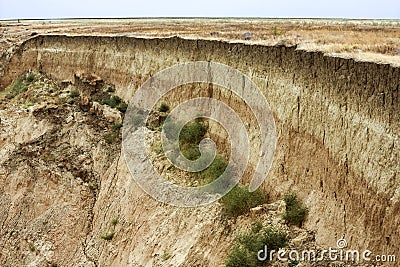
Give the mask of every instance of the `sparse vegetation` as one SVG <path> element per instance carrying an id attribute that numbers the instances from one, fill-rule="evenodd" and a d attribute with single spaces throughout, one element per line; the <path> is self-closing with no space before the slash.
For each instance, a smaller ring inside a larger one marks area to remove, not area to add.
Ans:
<path id="1" fill-rule="evenodd" d="M 120 135 L 120 130 L 123 126 L 123 124 L 121 123 L 115 123 L 112 127 L 112 131 L 104 134 L 104 139 L 107 144 L 111 144 L 118 140 L 118 139 Z"/>
<path id="2" fill-rule="evenodd" d="M 28 83 L 32 83 L 35 79 L 35 77 L 33 73 L 30 73 L 26 74 L 26 80 Z"/>
<path id="3" fill-rule="evenodd" d="M 34 81 L 35 77 L 32 73 L 28 73 L 21 75 L 7 90 L 8 92 L 6 96 L 8 99 L 12 99 L 19 94 L 24 92 L 28 90 L 30 84 Z"/>
<path id="4" fill-rule="evenodd" d="M 23 107 L 24 109 L 28 109 L 30 107 L 34 105 L 34 103 L 30 102 L 26 103 Z"/>
<path id="5" fill-rule="evenodd" d="M 186 148 L 182 149 L 182 153 L 187 159 L 192 160 L 196 160 L 201 156 L 200 151 L 198 146 L 194 145 L 185 146 L 185 147 Z"/>
<path id="6" fill-rule="evenodd" d="M 104 98 L 101 100 L 101 104 L 111 106 L 109 107 L 115 108 L 121 112 L 124 113 L 126 112 L 128 105 L 127 103 L 122 100 L 119 96 L 114 95 L 114 96 Z"/>
<path id="7" fill-rule="evenodd" d="M 179 142 L 182 154 L 189 160 L 196 160 L 201 156 L 199 148 L 199 143 L 204 137 L 207 131 L 207 126 L 203 122 L 196 120 L 196 121 L 188 123 L 182 127 L 181 131 L 179 134 Z M 166 136 L 168 139 L 172 139 L 178 135 L 179 124 L 172 121 L 165 124 L 164 127 Z"/>
<path id="8" fill-rule="evenodd" d="M 80 95 L 79 91 L 75 90 L 71 90 L 69 93 L 69 96 L 72 98 L 76 98 L 80 96 Z"/>
<path id="9" fill-rule="evenodd" d="M 110 85 L 106 85 L 105 88 L 105 90 L 104 91 L 108 93 L 112 93 L 116 91 L 115 90 L 114 87 Z"/>
<path id="10" fill-rule="evenodd" d="M 265 195 L 259 189 L 253 192 L 249 192 L 247 188 L 241 185 L 236 185 L 230 192 L 224 196 L 221 200 L 224 206 L 225 211 L 227 215 L 235 217 L 239 216 L 248 212 L 250 208 L 266 203 Z"/>
<path id="11" fill-rule="evenodd" d="M 246 266 L 250 267 L 257 266 L 265 266 L 268 262 L 268 258 L 265 262 L 259 261 L 257 255 L 258 251 L 263 250 L 266 245 L 269 251 L 273 250 L 277 251 L 281 248 L 285 247 L 288 242 L 288 234 L 281 229 L 270 225 L 265 227 L 259 222 L 255 223 L 251 230 L 243 234 L 240 234 L 236 239 L 231 251 L 228 256 L 225 262 L 225 266 L 230 267 L 239 267 Z"/>
<path id="12" fill-rule="evenodd" d="M 119 221 L 118 218 L 114 218 L 111 220 L 111 224 L 114 226 L 117 225 Z"/>
<path id="13" fill-rule="evenodd" d="M 32 243 L 31 245 L 30 243 L 29 250 L 32 252 L 34 252 L 36 249 L 35 245 Z"/>
<path id="14" fill-rule="evenodd" d="M 128 104 L 124 102 L 121 102 L 117 107 L 117 108 L 120 112 L 125 113 L 128 107 Z"/>
<path id="15" fill-rule="evenodd" d="M 161 103 L 160 107 L 159 108 L 159 112 L 168 112 L 170 108 L 168 104 L 164 103 Z"/>
<path id="16" fill-rule="evenodd" d="M 172 256 L 169 252 L 165 251 L 164 251 L 163 255 L 161 257 L 163 261 L 166 261 L 172 257 Z"/>
<path id="17" fill-rule="evenodd" d="M 198 173 L 197 175 L 205 181 L 205 183 L 211 183 L 223 174 L 228 165 L 224 159 L 224 158 L 218 155 L 217 155 L 214 160 L 208 168 Z"/>
<path id="18" fill-rule="evenodd" d="M 283 34 L 284 33 L 280 30 L 279 30 L 277 26 L 273 26 L 271 27 L 272 35 L 275 36 L 279 36 Z"/>
<path id="19" fill-rule="evenodd" d="M 101 236 L 101 239 L 109 241 L 110 240 L 112 240 L 115 234 L 115 231 L 111 231 Z"/>
<path id="20" fill-rule="evenodd" d="M 89 183 L 89 189 L 92 191 L 97 191 L 99 188 L 99 184 L 97 182 L 93 181 Z"/>
<path id="21" fill-rule="evenodd" d="M 203 123 L 199 121 L 195 121 L 184 125 L 184 126 L 181 131 L 179 137 L 179 141 L 181 145 L 189 144 L 192 145 L 196 145 L 202 140 L 208 129 L 206 125 Z"/>
<path id="22" fill-rule="evenodd" d="M 296 194 L 294 192 L 290 192 L 286 194 L 285 193 L 284 200 L 286 204 L 286 210 L 283 216 L 283 218 L 288 224 L 295 225 L 301 227 L 308 213 L 308 210 L 306 206 L 301 203 L 298 199 Z"/>
<path id="23" fill-rule="evenodd" d="M 117 131 L 122 128 L 123 124 L 121 123 L 115 123 L 112 127 L 113 131 Z"/>

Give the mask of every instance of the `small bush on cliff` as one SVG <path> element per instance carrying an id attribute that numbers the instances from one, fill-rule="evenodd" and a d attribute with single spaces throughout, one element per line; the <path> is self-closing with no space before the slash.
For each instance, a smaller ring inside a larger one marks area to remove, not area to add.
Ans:
<path id="1" fill-rule="evenodd" d="M 284 200 L 286 204 L 286 210 L 283 216 L 283 219 L 289 224 L 296 225 L 300 227 L 301 227 L 308 213 L 308 210 L 306 206 L 301 203 L 298 199 L 296 194 L 294 192 L 290 192 L 286 194 L 285 193 Z"/>
<path id="2" fill-rule="evenodd" d="M 203 123 L 199 121 L 194 121 L 196 122 L 189 123 L 183 126 L 179 136 L 179 140 L 181 145 L 184 144 L 189 144 L 196 145 L 202 140 L 204 136 L 207 132 L 207 126 Z"/>
<path id="3" fill-rule="evenodd" d="M 182 148 L 182 153 L 187 159 L 192 160 L 197 160 L 201 155 L 200 151 L 198 146 L 192 145 L 188 146 L 184 146 L 186 147 Z"/>
<path id="4" fill-rule="evenodd" d="M 246 213 L 252 208 L 265 203 L 266 201 L 265 196 L 260 189 L 253 192 L 249 192 L 247 188 L 241 185 L 237 185 L 227 194 L 221 200 L 224 206 L 225 212 L 230 216 L 236 217 Z"/>
<path id="5" fill-rule="evenodd" d="M 28 83 L 32 83 L 35 79 L 35 77 L 33 73 L 30 73 L 26 74 L 26 82 Z"/>
<path id="6" fill-rule="evenodd" d="M 161 103 L 160 107 L 159 108 L 159 112 L 168 112 L 170 108 L 166 103 Z"/>
<path id="7" fill-rule="evenodd" d="M 267 256 L 265 261 L 258 261 L 258 251 L 264 250 L 266 245 L 268 251 L 274 250 L 277 251 L 287 245 L 288 239 L 288 234 L 281 229 L 273 226 L 268 226 L 264 227 L 260 222 L 253 225 L 251 230 L 245 233 L 238 235 L 232 248 L 225 262 L 225 266 L 230 267 L 238 267 L 247 266 L 251 267 L 256 266 L 262 266 L 266 265 L 269 259 L 268 255 L 259 255 L 263 257 Z"/>
<path id="8" fill-rule="evenodd" d="M 117 131 L 123 127 L 123 124 L 121 123 L 115 123 L 112 127 L 113 131 Z"/>
<path id="9" fill-rule="evenodd" d="M 114 226 L 117 225 L 119 221 L 118 218 L 114 218 L 111 220 L 111 224 Z"/>
<path id="10" fill-rule="evenodd" d="M 80 96 L 80 95 L 79 91 L 75 90 L 71 90 L 69 94 L 70 97 L 72 98 L 76 98 Z"/>
<path id="11" fill-rule="evenodd" d="M 197 174 L 199 177 L 205 181 L 205 183 L 211 183 L 223 174 L 228 165 L 224 159 L 224 158 L 218 155 L 217 155 L 214 160 L 209 167 L 202 171 Z"/>
<path id="12" fill-rule="evenodd" d="M 9 87 L 7 97 L 8 99 L 12 99 L 13 98 L 19 94 L 24 92 L 28 90 L 28 86 L 34 81 L 35 77 L 32 73 L 29 73 L 22 75 Z"/>
<path id="13" fill-rule="evenodd" d="M 29 250 L 32 252 L 34 252 L 36 249 L 35 245 L 33 244 L 32 243 L 29 247 Z"/>
<path id="14" fill-rule="evenodd" d="M 122 100 L 119 96 L 115 96 L 115 95 L 108 98 L 104 98 L 101 100 L 101 104 L 111 106 L 109 107 L 115 108 L 121 112 L 124 113 L 126 112 L 128 105 L 127 103 Z"/>
<path id="15" fill-rule="evenodd" d="M 116 232 L 112 231 L 110 232 L 109 232 L 101 236 L 102 239 L 105 240 L 112 240 L 115 234 L 115 233 Z"/>

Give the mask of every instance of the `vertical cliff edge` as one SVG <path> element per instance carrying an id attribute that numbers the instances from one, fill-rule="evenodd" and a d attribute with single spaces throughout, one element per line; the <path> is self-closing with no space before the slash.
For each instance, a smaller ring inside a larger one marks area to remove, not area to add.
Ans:
<path id="1" fill-rule="evenodd" d="M 37 70 L 59 81 L 72 81 L 78 73 L 91 73 L 115 85 L 116 93 L 128 102 L 137 88 L 150 77 L 159 71 L 176 64 L 191 61 L 210 61 L 223 63 L 239 70 L 248 76 L 263 92 L 275 117 L 278 141 L 272 168 L 262 187 L 274 201 L 290 189 L 296 191 L 308 206 L 309 213 L 305 228 L 315 231 L 316 242 L 323 246 L 335 246 L 338 239 L 344 237 L 353 249 L 369 249 L 375 252 L 400 255 L 398 240 L 400 233 L 400 139 L 400 68 L 388 65 L 327 56 L 322 53 L 299 50 L 295 47 L 258 45 L 177 38 L 136 38 L 130 37 L 49 35 L 31 38 L 19 46 L 3 68 L 0 80 L 0 88 L 4 89 L 26 70 Z M 204 265 L 223 262 L 222 254 L 233 238 L 224 236 L 225 227 L 213 227 L 219 204 L 190 210 L 174 208 L 158 203 L 142 191 L 130 176 L 123 157 L 113 153 L 114 157 L 100 160 L 101 164 L 96 166 L 101 184 L 98 194 L 88 202 L 79 202 L 84 206 L 88 203 L 93 206 L 88 216 L 90 223 L 79 225 L 85 232 L 79 239 L 79 247 L 67 255 L 76 258 L 76 264 L 87 265 L 91 261 L 94 265 L 127 264 L 140 265 L 155 264 L 154 255 L 168 249 L 176 254 L 171 264 L 191 264 L 190 260 L 197 259 Z M 16 197 L 11 187 L 2 192 L 0 224 L 5 228 L 13 224 L 9 209 Z M 97 237 L 111 227 L 108 222 L 115 217 L 122 218 L 116 244 L 102 244 Z M 16 179 L 5 173 L 0 173 L 5 184 Z M 98 157 L 107 152 L 100 146 L 93 152 Z M 178 92 L 173 95 L 177 100 L 183 96 Z M 82 130 L 76 125 L 76 136 Z M 6 149 L 0 138 L 0 149 Z M 79 190 L 73 185 L 70 190 Z M 229 102 L 230 96 L 223 96 Z M 225 241 L 225 245 L 217 245 Z M 73 239 L 66 242 L 74 243 Z"/>

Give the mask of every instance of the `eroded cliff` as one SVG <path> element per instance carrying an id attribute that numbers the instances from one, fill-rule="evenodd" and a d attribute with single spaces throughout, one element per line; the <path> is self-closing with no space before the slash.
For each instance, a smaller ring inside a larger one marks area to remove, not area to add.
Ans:
<path id="1" fill-rule="evenodd" d="M 72 81 L 77 73 L 92 73 L 114 84 L 117 94 L 128 102 L 139 85 L 152 75 L 165 68 L 188 61 L 213 61 L 223 63 L 242 71 L 262 90 L 273 112 L 277 126 L 278 142 L 272 169 L 263 185 L 263 189 L 274 201 L 289 189 L 297 191 L 307 204 L 310 210 L 306 228 L 316 231 L 316 242 L 324 246 L 335 246 L 337 238 L 345 237 L 351 248 L 363 249 L 367 248 L 376 252 L 400 255 L 397 239 L 400 233 L 400 220 L 397 215 L 400 208 L 399 148 L 399 99 L 400 69 L 389 65 L 329 57 L 319 52 L 297 51 L 295 47 L 250 45 L 235 43 L 175 38 L 153 38 L 147 39 L 123 37 L 65 36 L 52 35 L 35 37 L 23 43 L 16 51 L 4 68 L 0 83 L 3 89 L 27 69 L 38 70 L 58 80 Z M 207 208 L 187 209 L 173 208 L 157 202 L 143 192 L 130 176 L 123 157 L 117 156 L 101 175 L 101 186 L 93 204 L 91 225 L 81 249 L 82 263 L 91 262 L 102 265 L 118 264 L 146 265 L 157 264 L 156 256 L 167 250 L 174 254 L 170 264 L 199 265 L 212 265 L 222 263 L 222 255 L 234 237 L 224 234 L 226 227 L 215 227 L 219 209 L 218 202 Z M 115 242 L 107 245 L 97 238 L 111 227 L 110 222 L 115 216 L 121 218 Z M 7 210 L 14 200 L 3 200 L 2 213 L 9 214 L 1 220 L 3 225 L 16 216 Z M 193 92 L 177 92 L 170 98 L 179 100 L 192 96 Z M 221 96 L 234 106 L 238 106 L 233 96 Z M 5 184 L 10 184 L 10 176 L 3 174 Z M 5 194 L 11 199 L 16 188 Z"/>

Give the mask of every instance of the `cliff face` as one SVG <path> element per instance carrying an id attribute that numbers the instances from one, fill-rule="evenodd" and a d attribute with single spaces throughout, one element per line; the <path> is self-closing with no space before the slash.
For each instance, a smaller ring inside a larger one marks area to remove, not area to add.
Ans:
<path id="1" fill-rule="evenodd" d="M 400 102 L 400 69 L 386 65 L 325 56 L 318 52 L 306 52 L 290 47 L 279 46 L 271 47 L 211 41 L 174 38 L 146 39 L 124 37 L 48 36 L 39 36 L 23 43 L 4 68 L 0 83 L 0 88 L 7 86 L 20 74 L 27 69 L 37 69 L 59 80 L 73 80 L 76 73 L 93 73 L 114 84 L 118 95 L 128 101 L 138 86 L 155 73 L 174 64 L 190 61 L 214 61 L 228 65 L 245 73 L 261 89 L 268 101 L 276 120 L 278 143 L 272 169 L 262 187 L 274 200 L 289 189 L 297 191 L 310 209 L 306 227 L 316 231 L 316 239 L 318 244 L 335 247 L 337 238 L 345 237 L 352 249 L 369 249 L 377 253 L 400 254 L 400 248 L 397 241 L 400 234 L 400 220 L 397 215 L 400 208 L 400 166 L 399 162 Z M 223 233 L 223 228 L 213 226 L 218 205 L 193 210 L 172 208 L 156 202 L 139 189 L 129 174 L 122 156 L 112 162 L 113 166 L 102 179 L 101 186 L 93 208 L 93 224 L 85 244 L 85 256 L 104 264 L 154 264 L 154 256 L 168 249 L 175 252 L 174 264 L 183 263 L 190 264 L 188 255 L 202 263 L 221 262 L 221 253 L 227 246 L 218 247 L 217 243 L 230 240 Z M 105 231 L 111 218 L 116 216 L 123 218 L 120 231 L 123 238 L 113 245 L 99 244 L 98 235 Z M 181 94 L 177 93 L 173 98 L 179 99 Z M 216 234 L 220 240 L 210 238 Z"/>

